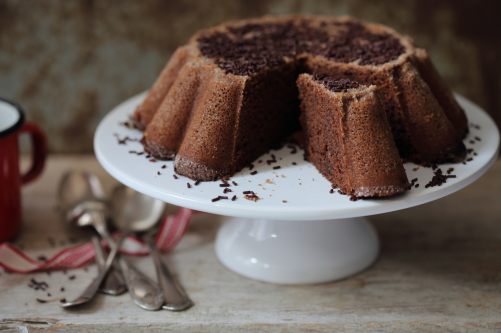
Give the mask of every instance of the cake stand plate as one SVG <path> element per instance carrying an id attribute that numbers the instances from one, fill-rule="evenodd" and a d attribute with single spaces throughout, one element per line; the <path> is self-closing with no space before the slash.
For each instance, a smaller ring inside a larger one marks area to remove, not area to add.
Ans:
<path id="1" fill-rule="evenodd" d="M 467 186 L 484 174 L 496 159 L 499 146 L 499 133 L 493 121 L 482 109 L 458 94 L 457 99 L 467 114 L 470 124 L 470 131 L 464 142 L 470 150 L 466 163 L 439 165 L 443 173 L 455 176 L 440 186 L 426 187 L 434 175 L 435 170 L 406 162 L 405 167 L 409 180 L 415 180 L 411 190 L 400 196 L 382 200 L 365 200 L 351 201 L 349 197 L 332 191 L 330 183 L 318 173 L 314 166 L 304 160 L 302 150 L 294 146 L 287 146 L 265 154 L 231 178 L 228 186 L 219 181 L 196 183 L 191 179 L 175 174 L 172 161 L 157 161 L 146 155 L 140 142 L 143 133 L 127 126 L 127 120 L 145 96 L 144 92 L 124 102 L 109 112 L 99 125 L 95 133 L 94 147 L 97 158 L 103 167 L 120 182 L 138 191 L 168 203 L 197 210 L 232 217 L 220 228 L 216 241 L 216 253 L 223 264 L 233 270 L 248 277 L 269 282 L 292 284 L 328 282 L 351 275 L 369 266 L 377 256 L 379 245 L 377 236 L 371 225 L 361 217 L 404 209 L 442 198 Z M 259 199 L 255 201 L 245 193 L 252 191 Z"/>

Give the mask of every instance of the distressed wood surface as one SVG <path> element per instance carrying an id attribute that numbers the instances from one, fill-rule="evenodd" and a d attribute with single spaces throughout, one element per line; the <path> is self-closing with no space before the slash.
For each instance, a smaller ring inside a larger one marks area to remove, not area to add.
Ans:
<path id="1" fill-rule="evenodd" d="M 382 252 L 378 261 L 365 272 L 339 282 L 310 286 L 283 286 L 261 283 L 241 277 L 225 269 L 218 261 L 213 250 L 214 235 L 222 218 L 209 215 L 198 216 L 192 223 L 186 236 L 168 259 L 197 305 L 190 311 L 179 313 L 142 311 L 131 303 L 128 294 L 118 297 L 100 296 L 90 305 L 75 311 L 64 311 L 55 303 L 40 304 L 35 300 L 48 294 L 70 297 L 79 291 L 95 272 L 95 266 L 67 272 L 42 273 L 26 276 L 0 272 L 0 332 L 49 331 L 70 330 L 76 332 L 106 331 L 111 332 L 179 332 L 204 331 L 209 332 L 262 331 L 291 332 L 344 331 L 348 332 L 371 331 L 397 332 L 414 331 L 501 332 L 501 160 L 486 175 L 467 189 L 438 201 L 418 207 L 371 218 L 382 240 Z M 86 239 L 87 235 L 64 224 L 56 214 L 55 189 L 63 171 L 72 168 L 92 170 L 102 175 L 108 187 L 114 183 L 90 156 L 54 157 L 50 159 L 44 175 L 40 180 L 24 189 L 24 231 L 16 243 L 34 255 L 48 255 L 54 250 L 50 244 L 58 246 Z M 49 290 L 42 292 L 28 288 L 30 278 L 49 282 Z M 136 259 L 139 266 L 153 276 L 153 266 L 146 258 Z"/>

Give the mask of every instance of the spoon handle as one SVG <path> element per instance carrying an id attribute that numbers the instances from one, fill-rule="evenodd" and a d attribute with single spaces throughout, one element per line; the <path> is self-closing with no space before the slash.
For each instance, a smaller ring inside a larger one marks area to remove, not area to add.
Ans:
<path id="1" fill-rule="evenodd" d="M 99 289 L 102 293 L 115 296 L 123 294 L 127 290 L 121 273 L 119 269 L 116 264 L 116 261 L 114 261 L 113 266 L 110 270 L 109 274 L 105 278 L 102 284 Z M 104 269 L 105 263 L 105 257 L 104 252 L 100 243 L 97 237 L 92 237 L 92 241 L 93 245 L 96 255 L 96 260 L 99 270 Z"/>
<path id="2" fill-rule="evenodd" d="M 99 287 L 108 273 L 117 254 L 122 240 L 121 238 L 117 243 L 117 246 L 113 247 L 108 257 L 102 270 L 99 270 L 98 275 L 94 279 L 79 296 L 74 299 L 74 300 L 63 302 L 61 304 L 62 308 L 67 308 L 76 306 L 84 304 L 92 300 L 96 294 Z"/>
<path id="3" fill-rule="evenodd" d="M 159 252 L 156 248 L 152 237 L 148 237 L 148 243 L 155 267 L 158 281 L 162 290 L 163 296 L 165 303 L 162 308 L 171 311 L 181 311 L 186 310 L 192 306 L 193 306 L 193 302 L 189 297 L 176 278 L 173 276 L 168 267 L 162 259 Z"/>
<path id="4" fill-rule="evenodd" d="M 161 292 L 155 282 L 153 281 L 140 271 L 125 258 L 120 256 L 119 263 L 124 274 L 129 293 L 135 304 L 144 309 L 153 311 L 161 308 L 164 302 Z"/>

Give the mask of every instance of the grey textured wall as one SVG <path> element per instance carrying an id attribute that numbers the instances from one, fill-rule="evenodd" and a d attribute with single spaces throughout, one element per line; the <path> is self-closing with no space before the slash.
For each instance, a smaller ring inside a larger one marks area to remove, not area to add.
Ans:
<path id="1" fill-rule="evenodd" d="M 193 32 L 224 20 L 272 14 L 301 13 L 341 15 L 348 14 L 364 19 L 387 24 L 413 37 L 417 43 L 429 50 L 439 70 L 454 89 L 472 99 L 488 110 L 501 124 L 501 68 L 498 64 L 501 56 L 501 23 L 498 17 L 501 7 L 498 1 L 379 0 L 373 1 L 309 1 L 291 0 L 249 1 L 197 1 L 193 0 L 171 1 L 149 0 L 138 1 L 50 0 L 0 0 L 0 96 L 18 101 L 25 106 L 29 118 L 37 122 L 49 133 L 51 152 L 91 152 L 92 137 L 96 124 L 108 110 L 124 99 L 149 87 L 173 50 L 188 39 Z"/>

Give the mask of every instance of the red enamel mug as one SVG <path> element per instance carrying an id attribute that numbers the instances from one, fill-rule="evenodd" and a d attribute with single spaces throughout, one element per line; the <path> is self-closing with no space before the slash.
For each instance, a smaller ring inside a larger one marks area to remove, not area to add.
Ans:
<path id="1" fill-rule="evenodd" d="M 0 242 L 10 240 L 16 236 L 19 232 L 21 227 L 21 186 L 30 182 L 37 178 L 41 173 L 44 166 L 47 153 L 47 143 L 46 136 L 39 127 L 32 123 L 24 121 L 24 114 L 21 107 L 15 103 L 0 98 Z M 21 174 L 19 161 L 20 157 L 19 148 L 19 134 L 26 134 L 30 136 L 32 161 L 30 168 L 23 174 Z"/>

